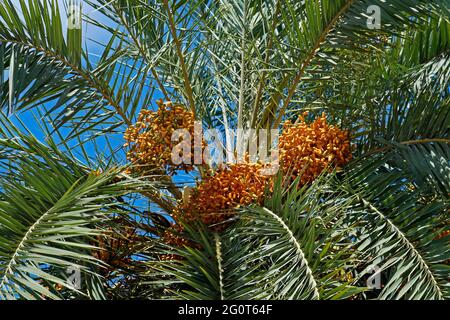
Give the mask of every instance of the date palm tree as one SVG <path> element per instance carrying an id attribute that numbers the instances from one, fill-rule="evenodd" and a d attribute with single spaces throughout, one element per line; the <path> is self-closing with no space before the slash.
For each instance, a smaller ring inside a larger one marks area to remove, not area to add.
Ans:
<path id="1" fill-rule="evenodd" d="M 174 298 L 199 299 L 445 299 L 450 296 L 449 269 L 450 117 L 450 2 L 446 0 L 215 0 L 83 0 L 84 14 L 78 2 L 49 0 L 2 0 L 0 14 L 0 299 L 149 299 Z M 204 166 L 198 165 L 192 175 L 173 174 L 162 168 L 144 176 L 130 173 L 134 165 L 127 160 L 122 134 L 135 123 L 141 109 L 153 108 L 159 98 L 181 104 L 206 128 L 216 128 L 225 134 L 227 146 L 233 142 L 228 133 L 236 129 L 278 129 L 286 119 L 294 122 L 307 110 L 312 118 L 325 112 L 329 122 L 350 131 L 354 159 L 342 169 L 322 174 L 310 184 L 300 185 L 298 179 L 287 182 L 285 173 L 274 175 L 272 191 L 267 191 L 263 202 L 235 209 L 233 221 L 221 232 L 201 222 L 181 223 L 184 237 L 195 245 L 172 246 L 160 240 L 183 196 L 183 187 L 202 177 Z M 177 259 L 160 259 L 167 254 L 177 255 Z"/>

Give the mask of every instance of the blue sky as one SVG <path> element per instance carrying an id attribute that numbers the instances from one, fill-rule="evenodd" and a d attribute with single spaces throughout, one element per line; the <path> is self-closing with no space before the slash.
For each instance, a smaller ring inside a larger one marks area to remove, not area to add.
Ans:
<path id="1" fill-rule="evenodd" d="M 94 66 L 98 55 L 102 53 L 103 49 L 101 45 L 97 42 L 107 41 L 110 35 L 102 29 L 90 24 L 83 22 L 82 28 L 83 40 L 83 45 L 89 54 L 89 60 Z M 42 131 L 39 111 L 42 113 L 44 109 L 52 107 L 53 103 L 46 103 L 39 110 L 32 110 L 18 113 L 17 115 L 24 124 L 35 136 L 41 140 L 45 137 Z M 99 22 L 110 24 L 111 22 L 103 15 L 83 1 L 82 2 L 82 6 L 83 14 Z M 66 30 L 68 23 L 67 14 L 65 8 L 68 1 L 62 0 L 57 0 L 61 11 L 61 19 L 63 30 Z M 123 142 L 121 136 L 115 135 L 117 136 L 109 136 L 110 140 L 114 147 L 119 147 Z M 87 144 L 86 146 L 89 156 L 93 156 L 97 153 L 93 144 Z M 101 139 L 97 139 L 97 147 L 101 150 L 107 151 L 105 142 Z M 21 12 L 19 2 L 13 1 L 18 11 Z M 19 121 L 13 117 L 13 122 L 20 126 Z M 68 132 L 68 130 L 60 130 L 63 134 Z M 85 138 L 89 136 L 88 133 Z M 73 144 L 78 143 L 74 141 Z"/>
<path id="2" fill-rule="evenodd" d="M 89 59 L 91 64 L 95 65 L 97 58 L 103 51 L 103 46 L 99 43 L 108 43 L 110 34 L 103 29 L 83 21 L 82 27 L 83 45 L 84 49 L 89 53 Z M 33 110 L 22 112 L 18 112 L 16 116 L 22 121 L 27 128 L 40 140 L 44 140 L 45 136 L 42 131 L 42 122 L 39 115 L 42 114 L 44 109 L 52 107 L 53 103 L 50 102 Z M 95 158 L 97 154 L 102 153 L 111 154 L 109 147 L 102 138 L 97 138 L 94 143 L 85 144 L 85 148 L 89 157 Z M 111 25 L 111 21 L 96 9 L 87 4 L 85 1 L 81 1 L 83 15 L 98 22 Z M 63 31 L 67 29 L 68 23 L 67 14 L 65 10 L 68 0 L 57 0 L 60 8 Z M 109 134 L 108 139 L 114 149 L 119 149 L 124 142 L 122 134 Z M 178 183 L 185 183 L 188 181 L 193 182 L 193 178 L 197 174 L 187 174 L 181 172 L 174 177 L 174 181 Z M 120 163 L 125 164 L 126 162 L 124 152 L 114 152 L 115 156 L 119 156 Z M 80 149 L 78 149 L 79 158 L 84 162 L 84 156 Z M 159 93 L 154 94 L 154 101 L 162 97 Z M 69 129 L 61 129 L 60 131 L 63 135 L 68 133 Z M 81 139 L 88 139 L 92 133 L 87 133 Z M 16 9 L 20 12 L 20 3 L 17 1 Z M 19 125 L 19 121 L 13 117 L 13 122 Z M 69 145 L 74 145 L 79 142 L 73 140 Z M 151 107 L 149 106 L 139 106 L 142 107 Z"/>

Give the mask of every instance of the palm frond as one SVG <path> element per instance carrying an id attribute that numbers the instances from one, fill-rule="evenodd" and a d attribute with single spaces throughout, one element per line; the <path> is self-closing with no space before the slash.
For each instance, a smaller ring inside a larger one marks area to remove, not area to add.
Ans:
<path id="1" fill-rule="evenodd" d="M 344 210 L 349 205 L 350 201 L 328 192 L 325 181 L 318 181 L 310 188 L 298 188 L 298 182 L 294 183 L 287 191 L 283 188 L 280 178 L 273 195 L 268 199 L 263 207 L 244 208 L 237 213 L 238 222 L 230 226 L 223 234 L 213 233 L 202 226 L 186 226 L 188 238 L 195 245 L 170 251 L 180 257 L 179 261 L 155 263 L 161 270 L 165 270 L 174 277 L 177 285 L 172 289 L 184 298 L 211 299 L 344 299 L 358 294 L 367 288 L 356 286 L 357 276 L 351 273 L 350 268 L 359 264 L 349 232 L 350 228 L 344 224 Z"/>
<path id="2" fill-rule="evenodd" d="M 383 288 L 379 295 L 379 299 L 441 299 L 448 298 L 448 267 L 445 263 L 449 256 L 448 238 L 438 239 L 438 235 L 442 231 L 442 220 L 448 210 L 448 203 L 444 201 L 438 201 L 423 197 L 420 192 L 402 175 L 400 171 L 385 164 L 383 157 L 377 156 L 356 166 L 349 173 L 342 188 L 350 195 L 356 196 L 358 205 L 352 218 L 360 224 L 359 237 L 363 244 L 358 248 L 368 253 L 367 259 L 379 267 L 377 273 L 384 277 Z"/>
<path id="3" fill-rule="evenodd" d="M 37 299 L 44 298 L 59 299 L 70 295 L 95 299 L 105 298 L 104 286 L 100 270 L 108 265 L 94 256 L 94 252 L 98 250 L 96 237 L 104 234 L 103 224 L 115 216 L 129 213 L 120 204 L 120 197 L 130 193 L 151 188 L 149 183 L 144 183 L 121 174 L 121 168 L 111 169 L 99 174 L 75 159 L 59 150 L 51 138 L 48 145 L 41 143 L 30 133 L 24 134 L 10 121 L 2 116 L 0 132 L 0 159 L 1 163 L 0 192 L 0 299 Z M 69 281 L 72 275 L 79 278 L 75 285 Z"/>

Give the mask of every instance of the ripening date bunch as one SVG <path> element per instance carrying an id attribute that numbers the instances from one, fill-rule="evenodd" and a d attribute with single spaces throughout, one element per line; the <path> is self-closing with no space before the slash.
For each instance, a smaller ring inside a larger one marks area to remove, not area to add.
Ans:
<path id="1" fill-rule="evenodd" d="M 234 214 L 234 210 L 240 206 L 245 206 L 255 203 L 262 203 L 266 187 L 271 187 L 271 181 L 270 176 L 262 174 L 262 170 L 266 166 L 258 163 L 245 163 L 241 164 L 232 164 L 221 167 L 213 173 L 204 177 L 198 185 L 188 196 L 184 203 L 180 203 L 178 207 L 171 213 L 176 223 L 164 231 L 163 240 L 167 245 L 180 246 L 192 245 L 180 235 L 183 231 L 181 221 L 185 224 L 201 221 L 215 231 L 221 231 L 225 229 L 228 224 L 227 220 L 231 218 Z M 163 255 L 162 260 L 172 260 L 177 259 L 176 255 Z"/>
<path id="2" fill-rule="evenodd" d="M 232 216 L 233 210 L 241 206 L 247 206 L 253 203 L 262 203 L 266 189 L 271 187 L 271 177 L 261 173 L 265 165 L 257 163 L 236 163 L 221 167 L 212 174 L 204 177 L 189 197 L 188 203 L 184 205 L 184 212 L 193 218 L 198 217 L 204 223 L 208 225 L 216 225 L 215 229 L 222 229 L 221 223 Z"/>
<path id="3" fill-rule="evenodd" d="M 172 161 L 172 149 L 180 142 L 176 141 L 172 142 L 172 135 L 175 130 L 181 129 L 189 131 L 192 142 L 189 147 L 191 151 L 189 155 L 193 164 L 194 147 L 194 123 L 195 119 L 193 113 L 187 110 L 182 106 L 159 100 L 157 103 L 158 107 L 156 111 L 142 109 L 135 124 L 128 127 L 123 138 L 126 140 L 125 147 L 129 147 L 127 154 L 127 159 L 134 164 L 137 171 L 144 172 L 155 169 L 166 168 L 172 174 L 178 170 L 183 170 L 187 172 L 193 170 L 193 165 L 184 163 L 175 165 Z"/>
<path id="4" fill-rule="evenodd" d="M 176 212 L 172 213 L 176 222 L 183 218 L 186 222 L 199 220 L 210 226 L 220 230 L 220 224 L 231 217 L 237 207 L 263 202 L 267 188 L 271 189 L 273 184 L 271 176 L 260 173 L 265 165 L 247 162 L 241 163 L 222 165 L 210 174 L 206 174 L 192 191 L 186 201 L 177 208 Z M 308 184 L 318 177 L 324 170 L 331 170 L 342 167 L 351 160 L 351 153 L 350 138 L 348 132 L 327 123 L 325 113 L 309 123 L 304 119 L 308 113 L 304 113 L 295 124 L 287 120 L 283 125 L 283 130 L 279 138 L 280 167 L 283 173 L 294 179 L 298 178 L 301 185 Z M 193 170 L 193 166 L 185 164 L 174 165 L 171 160 L 171 153 L 174 147 L 179 142 L 171 142 L 172 133 L 177 129 L 187 129 L 192 137 L 201 140 L 203 149 L 203 139 L 194 136 L 194 115 L 182 106 L 159 100 L 158 111 L 142 110 L 135 125 L 129 127 L 125 134 L 126 145 L 129 149 L 127 156 L 131 162 L 142 168 L 166 168 L 172 173 L 180 169 L 187 171 Z M 167 238 L 169 242 L 180 241 L 169 232 Z M 192 147 L 191 156 L 195 153 Z"/>
<path id="5" fill-rule="evenodd" d="M 334 126 L 327 124 L 325 113 L 308 125 L 303 116 L 299 118 L 299 122 L 295 124 L 287 121 L 283 127 L 283 131 L 279 139 L 279 145 L 281 169 L 285 173 L 290 173 L 293 179 L 299 178 L 302 185 L 312 182 L 326 169 L 330 170 L 344 166 L 351 158 L 351 151 L 348 133 Z M 213 225 L 216 230 L 225 225 L 220 224 L 230 218 L 237 207 L 263 202 L 265 192 L 272 187 L 272 180 L 270 176 L 261 174 L 264 164 L 245 162 L 221 167 L 211 175 L 203 178 L 190 197 L 188 205 L 181 211 L 190 219 L 198 218 L 207 225 Z"/>
<path id="6" fill-rule="evenodd" d="M 183 232 L 183 228 L 179 222 L 177 218 L 180 215 L 177 215 L 178 209 L 176 209 L 172 214 L 177 223 L 171 224 L 173 225 L 165 230 L 162 236 L 162 241 L 166 244 L 173 247 L 180 247 L 187 246 L 191 247 L 196 246 L 192 242 L 186 239 L 181 235 Z M 160 260 L 180 260 L 180 258 L 177 254 L 168 253 L 160 256 Z"/>
<path id="7" fill-rule="evenodd" d="M 293 179 L 300 177 L 300 186 L 311 182 L 315 179 L 326 169 L 340 168 L 349 162 L 352 156 L 349 136 L 348 132 L 327 123 L 325 114 L 324 113 L 309 124 L 304 119 L 305 114 L 300 117 L 298 123 L 294 124 L 287 120 L 283 126 L 283 131 L 279 139 L 279 146 L 281 165 L 285 173 L 290 173 Z"/>
<path id="8" fill-rule="evenodd" d="M 101 269 L 100 267 L 100 272 L 105 276 L 109 275 L 115 268 L 119 268 L 124 266 L 128 266 L 131 259 L 129 252 L 129 249 L 134 241 L 139 241 L 139 235 L 136 234 L 136 228 L 127 223 L 125 223 L 126 221 L 120 217 L 113 218 L 113 222 L 121 225 L 121 229 L 109 227 L 101 231 L 105 233 L 94 236 L 91 244 L 95 248 L 92 253 L 95 258 L 105 263 Z"/>
<path id="9" fill-rule="evenodd" d="M 222 166 L 211 174 L 204 177 L 194 190 L 189 194 L 184 203 L 180 203 L 178 207 L 171 213 L 176 223 L 166 230 L 162 238 L 163 242 L 174 247 L 187 246 L 191 246 L 195 245 L 182 237 L 183 229 L 182 225 L 200 221 L 209 226 L 210 229 L 219 232 L 225 229 L 229 224 L 229 219 L 233 217 L 237 208 L 241 206 L 247 206 L 253 203 L 262 203 L 264 199 L 264 195 L 267 188 L 271 188 L 272 180 L 270 176 L 262 174 L 265 165 L 257 163 L 240 163 Z M 175 254 L 167 254 L 160 257 L 163 260 L 178 260 L 181 258 Z"/>

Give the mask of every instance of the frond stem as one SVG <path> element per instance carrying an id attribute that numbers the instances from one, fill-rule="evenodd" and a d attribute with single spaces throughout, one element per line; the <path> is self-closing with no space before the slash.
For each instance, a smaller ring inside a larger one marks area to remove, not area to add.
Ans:
<path id="1" fill-rule="evenodd" d="M 214 233 L 214 238 L 216 246 L 216 252 L 217 266 L 219 274 L 219 282 L 220 294 L 220 298 L 221 300 L 225 300 L 224 295 L 223 273 L 222 259 L 221 242 L 219 235 L 216 233 Z"/>
<path id="2" fill-rule="evenodd" d="M 270 210 L 264 207 L 263 210 L 271 216 L 285 229 L 288 234 L 290 241 L 293 242 L 296 248 L 301 260 L 304 261 L 306 269 L 306 273 L 312 284 L 314 288 L 313 297 L 313 299 L 319 299 L 319 292 L 317 288 L 318 286 L 316 281 L 310 268 L 308 264 L 308 262 L 298 241 L 290 229 L 282 219 L 276 214 Z"/>
<path id="3" fill-rule="evenodd" d="M 262 97 L 262 93 L 264 88 L 264 84 L 266 80 L 267 72 L 265 69 L 262 73 L 261 78 L 259 82 L 257 91 L 253 107 L 252 115 L 251 124 L 250 128 L 254 128 L 256 124 L 258 107 L 260 103 Z M 266 56 L 264 61 L 264 65 L 269 65 L 269 57 L 270 57 L 269 53 L 272 48 L 273 44 L 273 33 L 276 27 L 277 17 L 279 13 L 280 9 L 281 0 L 277 0 L 274 13 L 272 17 L 271 31 L 269 34 L 269 38 L 268 43 L 266 49 Z"/>
<path id="4" fill-rule="evenodd" d="M 41 222 L 51 211 L 51 209 L 49 209 L 42 215 L 32 224 L 23 237 L 16 248 L 8 264 L 5 269 L 2 279 L 0 283 L 0 288 L 2 288 L 7 282 L 8 284 L 8 275 L 13 273 L 12 267 L 15 262 L 16 259 L 31 234 L 34 230 Z"/>
<path id="5" fill-rule="evenodd" d="M 168 0 L 162 0 L 163 5 L 167 14 L 169 22 L 169 28 L 173 38 L 175 45 L 178 57 L 180 61 L 180 65 L 182 70 L 184 82 L 186 93 L 191 111 L 195 114 L 195 105 L 193 95 L 193 91 L 191 85 L 184 58 L 181 46 L 181 43 L 177 35 L 176 28 L 173 16 L 173 13 L 170 7 L 169 8 Z"/>
<path id="6" fill-rule="evenodd" d="M 117 113 L 123 120 L 127 125 L 132 125 L 131 121 L 125 114 L 122 109 L 113 99 L 108 92 L 108 88 L 105 88 L 103 84 L 97 83 L 91 76 L 75 65 L 70 62 L 64 57 L 54 52 L 50 51 L 46 49 L 30 43 L 21 42 L 16 40 L 9 39 L 5 39 L 5 41 L 16 44 L 31 48 L 43 54 L 47 57 L 54 59 L 60 62 L 73 71 L 87 82 L 91 88 L 96 89 L 108 103 L 115 109 Z"/>
<path id="7" fill-rule="evenodd" d="M 299 83 L 303 77 L 305 73 L 307 68 L 310 64 L 322 45 L 326 38 L 335 26 L 341 17 L 350 7 L 353 4 L 354 0 L 348 0 L 342 7 L 328 24 L 322 32 L 304 61 L 301 68 L 292 82 L 292 84 L 289 88 L 287 97 L 286 97 L 275 121 L 273 127 L 277 128 L 281 122 L 283 116 L 296 90 Z"/>
<path id="8" fill-rule="evenodd" d="M 117 15 L 119 15 L 121 21 L 125 28 L 129 33 L 132 39 L 139 51 L 143 57 L 143 59 L 147 61 L 147 63 L 151 65 L 151 62 L 148 57 L 142 45 L 137 37 L 132 31 L 128 23 L 119 8 L 118 9 L 114 3 L 112 5 Z M 164 96 L 165 101 L 166 100 L 170 100 L 167 92 L 162 82 L 160 81 L 159 76 L 156 71 L 154 66 L 153 65 L 150 69 L 150 70 L 154 78 L 157 83 L 159 88 Z"/>
<path id="9" fill-rule="evenodd" d="M 408 239 L 404 233 L 388 218 L 381 212 L 371 203 L 363 198 L 357 194 L 357 199 L 364 204 L 364 206 L 368 208 L 374 212 L 385 221 L 387 222 L 389 226 L 400 238 L 402 242 L 408 246 L 408 247 L 414 254 L 418 259 L 420 265 L 425 269 L 428 276 L 432 281 L 438 294 L 439 299 L 443 299 L 443 294 L 435 278 L 428 265 L 422 256 Z"/>

